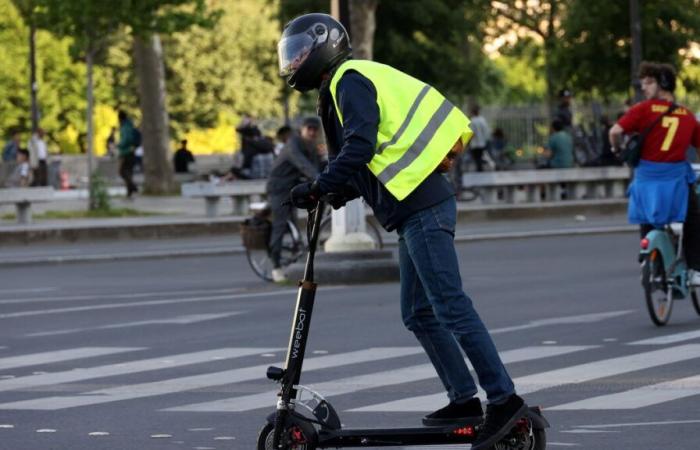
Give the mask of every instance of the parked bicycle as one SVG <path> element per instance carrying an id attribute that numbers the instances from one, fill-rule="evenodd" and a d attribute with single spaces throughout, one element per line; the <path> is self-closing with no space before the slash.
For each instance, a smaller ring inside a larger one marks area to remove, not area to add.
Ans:
<path id="1" fill-rule="evenodd" d="M 242 225 L 242 235 L 248 263 L 256 275 L 266 281 L 273 281 L 272 276 L 273 263 L 270 257 L 269 240 L 271 226 L 270 219 L 271 212 L 266 202 L 252 203 L 250 209 L 253 216 Z M 280 263 L 282 268 L 285 268 L 301 259 L 309 247 L 295 220 L 287 220 L 287 229 L 282 238 L 282 245 Z M 331 211 L 329 207 L 325 212 L 321 223 L 319 239 L 319 248 L 322 250 L 326 241 L 330 238 L 332 223 Z M 383 249 L 383 242 L 380 230 L 371 220 L 365 219 L 366 233 L 373 239 L 375 249 Z"/>

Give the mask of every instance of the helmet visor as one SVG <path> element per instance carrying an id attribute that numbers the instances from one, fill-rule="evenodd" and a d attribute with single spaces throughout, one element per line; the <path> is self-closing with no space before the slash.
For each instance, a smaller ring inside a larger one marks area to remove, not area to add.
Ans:
<path id="1" fill-rule="evenodd" d="M 278 52 L 279 70 L 280 76 L 286 77 L 294 73 L 310 54 L 316 44 L 317 39 L 313 32 L 308 31 L 283 38 L 278 44 Z"/>

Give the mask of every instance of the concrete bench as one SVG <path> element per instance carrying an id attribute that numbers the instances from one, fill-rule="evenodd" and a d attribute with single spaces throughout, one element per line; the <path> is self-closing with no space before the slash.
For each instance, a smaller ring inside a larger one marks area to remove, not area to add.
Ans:
<path id="1" fill-rule="evenodd" d="M 216 217 L 218 214 L 218 205 L 222 197 L 231 197 L 233 204 L 233 215 L 244 215 L 248 213 L 248 206 L 250 202 L 259 201 L 264 198 L 266 192 L 265 187 L 267 180 L 262 180 L 236 180 L 232 182 L 220 184 L 209 182 L 204 182 L 184 183 L 181 187 L 181 193 L 184 197 L 199 198 L 205 198 L 205 211 L 207 217 Z"/>
<path id="2" fill-rule="evenodd" d="M 463 185 L 465 189 L 471 189 L 477 192 L 484 204 L 505 203 L 537 203 L 543 201 L 558 201 L 567 200 L 624 198 L 630 178 L 630 169 L 626 167 L 593 167 L 589 168 L 553 169 L 467 173 L 463 177 Z"/>
<path id="3" fill-rule="evenodd" d="M 28 187 L 26 188 L 8 188 L 0 189 L 0 205 L 7 204 L 15 204 L 17 220 L 18 224 L 28 224 L 32 222 L 31 203 L 52 201 L 54 198 L 54 189 L 50 187 Z"/>

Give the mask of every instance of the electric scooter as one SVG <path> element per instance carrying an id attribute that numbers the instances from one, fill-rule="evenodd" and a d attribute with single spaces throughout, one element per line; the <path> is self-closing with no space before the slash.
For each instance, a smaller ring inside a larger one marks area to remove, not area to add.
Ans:
<path id="1" fill-rule="evenodd" d="M 370 447 L 386 447 L 472 443 L 478 434 L 482 419 L 450 425 L 430 427 L 369 429 L 343 429 L 337 413 L 331 404 L 318 393 L 299 384 L 309 331 L 317 285 L 314 281 L 314 259 L 325 201 L 321 200 L 315 210 L 309 211 L 307 233 L 309 242 L 307 259 L 303 278 L 299 283 L 299 288 L 285 364 L 284 368 L 270 366 L 266 377 L 281 384 L 276 412 L 270 414 L 258 437 L 257 450 L 311 450 L 327 448 Z M 504 438 L 491 448 L 501 450 L 542 450 L 546 448 L 545 430 L 549 425 L 538 407 L 530 407 Z"/>

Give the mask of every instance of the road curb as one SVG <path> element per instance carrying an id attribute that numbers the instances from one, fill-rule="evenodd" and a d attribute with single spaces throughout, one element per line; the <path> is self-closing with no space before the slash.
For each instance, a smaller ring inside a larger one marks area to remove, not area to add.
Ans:
<path id="1" fill-rule="evenodd" d="M 151 251 L 124 253 L 82 255 L 60 256 L 61 255 L 11 260 L 0 260 L 0 267 L 12 267 L 45 264 L 43 265 L 94 262 L 106 262 L 128 260 L 161 259 L 206 256 L 224 256 L 240 254 L 245 251 L 244 246 L 231 246 L 222 248 L 210 249 L 200 249 Z M 467 235 L 455 235 L 455 241 L 459 243 L 497 240 L 543 238 L 549 237 L 628 233 L 637 231 L 639 227 L 630 225 L 615 226 L 528 231 L 524 232 L 509 232 Z M 393 248 L 398 243 L 391 241 L 385 243 L 385 247 Z"/>
<path id="2" fill-rule="evenodd" d="M 121 219 L 111 219 L 55 223 L 38 223 L 27 226 L 11 225 L 0 227 L 0 245 L 9 244 L 18 244 L 82 242 L 129 239 L 155 239 L 232 234 L 237 234 L 241 222 L 246 218 L 241 216 L 223 216 L 215 218 L 191 217 L 160 217 Z M 578 215 L 600 215 L 621 213 L 626 210 L 626 200 L 585 200 L 576 201 L 515 205 L 474 205 L 463 202 L 458 203 L 458 222 L 481 222 L 559 217 Z"/>

